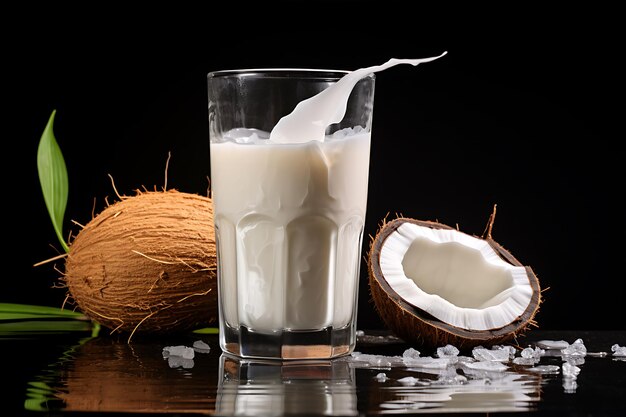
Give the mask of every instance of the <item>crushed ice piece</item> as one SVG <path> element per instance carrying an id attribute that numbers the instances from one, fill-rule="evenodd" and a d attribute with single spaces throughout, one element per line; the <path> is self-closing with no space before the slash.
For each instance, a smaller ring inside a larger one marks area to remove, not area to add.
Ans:
<path id="1" fill-rule="evenodd" d="M 351 356 L 352 358 L 352 362 L 359 362 L 364 363 L 367 367 L 390 368 L 393 366 L 403 366 L 402 357 L 396 356 L 387 356 L 381 355 L 365 354 L 358 352 L 353 352 Z"/>
<path id="2" fill-rule="evenodd" d="M 379 382 L 384 383 L 382 382 L 386 382 L 389 379 L 386 374 L 387 373 L 379 373 L 373 378 L 375 379 Z"/>
<path id="3" fill-rule="evenodd" d="M 601 357 L 599 358 L 605 357 L 608 355 L 607 352 L 587 352 L 587 356 L 594 357 Z"/>
<path id="4" fill-rule="evenodd" d="M 437 358 L 427 357 L 404 357 L 403 361 L 406 366 L 430 369 L 444 369 L 458 361 L 456 357 Z"/>
<path id="5" fill-rule="evenodd" d="M 613 344 L 615 345 L 612 345 L 611 350 L 613 352 L 613 356 L 626 357 L 626 346 L 621 346 L 617 344 Z"/>
<path id="6" fill-rule="evenodd" d="M 474 362 L 477 360 L 475 358 L 466 356 L 458 356 L 457 359 L 459 363 L 463 363 Z"/>
<path id="7" fill-rule="evenodd" d="M 515 347 L 511 346 L 498 345 L 494 345 L 491 350 L 493 351 L 500 350 L 504 350 L 508 351 L 509 355 L 509 359 L 511 359 L 511 360 L 515 357 L 516 353 L 516 351 Z"/>
<path id="8" fill-rule="evenodd" d="M 567 378 L 576 379 L 577 377 L 580 372 L 580 368 L 568 362 L 564 362 L 562 365 L 562 373 L 564 378 Z"/>
<path id="9" fill-rule="evenodd" d="M 457 374 L 455 369 L 454 373 L 441 375 L 436 381 L 433 381 L 433 384 L 438 385 L 444 385 L 448 386 L 453 385 L 463 385 L 468 383 L 468 378 L 463 375 Z"/>
<path id="10" fill-rule="evenodd" d="M 485 361 L 481 361 L 468 363 L 464 363 L 464 366 L 468 367 L 468 368 L 473 370 L 490 371 L 498 372 L 505 371 L 508 367 L 500 362 L 496 361 L 487 360 Z M 507 358 L 508 361 L 508 355 Z"/>
<path id="11" fill-rule="evenodd" d="M 419 358 L 420 356 L 420 352 L 413 348 L 408 348 L 410 349 L 405 350 L 403 354 L 403 358 L 406 359 L 412 359 Z"/>
<path id="12" fill-rule="evenodd" d="M 194 342 L 192 346 L 194 351 L 200 353 L 209 353 L 210 351 L 210 346 L 202 340 L 198 340 Z"/>
<path id="13" fill-rule="evenodd" d="M 582 340 L 583 339 L 577 339 L 574 343 L 563 349 L 561 349 L 561 353 L 566 356 L 585 356 L 587 352 L 587 350 Z"/>
<path id="14" fill-rule="evenodd" d="M 413 386 L 417 384 L 419 381 L 418 379 L 414 377 L 413 377 L 410 376 L 399 379 L 397 381 L 403 385 L 409 386 Z"/>
<path id="15" fill-rule="evenodd" d="M 175 356 L 173 355 L 168 357 L 168 364 L 170 368 L 179 368 L 190 369 L 194 367 L 194 360 L 189 358 L 185 358 L 180 356 Z"/>
<path id="16" fill-rule="evenodd" d="M 577 386 L 577 382 L 575 379 L 569 378 L 564 378 L 563 380 L 563 384 L 564 392 L 568 394 L 571 394 L 576 392 Z"/>
<path id="17" fill-rule="evenodd" d="M 458 357 L 459 353 L 459 349 L 452 345 L 449 344 L 445 346 L 437 348 L 436 355 L 434 355 L 440 358 L 451 357 Z"/>
<path id="18" fill-rule="evenodd" d="M 526 348 L 521 351 L 521 358 L 528 359 L 534 358 L 535 357 L 534 350 L 531 348 Z"/>
<path id="19" fill-rule="evenodd" d="M 530 371 L 535 372 L 543 374 L 558 374 L 560 370 L 560 367 L 555 365 L 539 365 L 541 366 L 537 366 L 530 368 L 527 369 Z"/>
<path id="20" fill-rule="evenodd" d="M 494 350 L 490 350 L 483 348 L 478 347 L 473 349 L 472 353 L 474 357 L 477 361 L 492 361 L 505 362 L 509 361 L 510 352 L 509 349 L 499 348 Z"/>
<path id="21" fill-rule="evenodd" d="M 534 349 L 530 347 L 523 349 L 521 352 L 521 356 L 522 358 L 533 359 L 539 359 L 545 354 L 545 350 L 542 349 L 538 347 L 534 348 Z"/>
<path id="22" fill-rule="evenodd" d="M 531 366 L 529 365 L 534 365 L 539 362 L 540 358 L 528 357 L 517 357 L 513 359 L 513 363 L 517 365 L 526 365 Z"/>
<path id="23" fill-rule="evenodd" d="M 554 349 L 559 350 L 567 348 L 569 345 L 569 343 L 563 340 L 556 341 L 552 340 L 543 340 L 536 342 L 536 346 L 543 349 Z"/>
<path id="24" fill-rule="evenodd" d="M 356 332 L 356 336 L 359 337 L 365 336 L 365 332 L 362 330 L 357 330 Z"/>
<path id="25" fill-rule="evenodd" d="M 585 357 L 581 356 L 563 356 L 562 358 L 563 362 L 568 362 L 572 365 L 581 365 L 585 363 Z"/>
<path id="26" fill-rule="evenodd" d="M 180 345 L 181 346 L 172 346 L 164 347 L 162 354 L 164 358 L 168 358 L 172 356 L 176 356 L 181 357 L 185 359 L 194 359 L 194 351 L 192 348 Z"/>

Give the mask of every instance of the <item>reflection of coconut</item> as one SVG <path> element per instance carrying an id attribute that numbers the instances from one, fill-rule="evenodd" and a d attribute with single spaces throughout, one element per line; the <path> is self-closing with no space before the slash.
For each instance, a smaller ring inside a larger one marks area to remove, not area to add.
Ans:
<path id="1" fill-rule="evenodd" d="M 193 369 L 171 369 L 161 353 L 164 345 L 154 340 L 136 341 L 131 345 L 108 338 L 96 338 L 79 347 L 74 353 L 75 357 L 71 362 L 65 362 L 60 374 L 59 389 L 56 396 L 65 402 L 64 410 L 73 411 L 144 412 L 184 412 L 211 413 L 214 407 L 216 378 L 218 372 L 215 358 L 202 358 L 199 353 Z"/>
<path id="2" fill-rule="evenodd" d="M 220 358 L 220 374 L 215 414 L 222 415 L 278 416 L 287 414 L 354 415 L 358 414 L 354 371 L 346 361 L 297 361 L 289 362 L 244 360 L 224 355 Z"/>

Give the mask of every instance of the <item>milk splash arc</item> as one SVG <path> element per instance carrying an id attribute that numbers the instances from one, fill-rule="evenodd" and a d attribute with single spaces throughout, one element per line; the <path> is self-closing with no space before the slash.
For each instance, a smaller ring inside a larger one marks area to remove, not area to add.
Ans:
<path id="1" fill-rule="evenodd" d="M 371 133 L 363 126 L 352 126 L 329 135 L 325 133 L 328 126 L 343 120 L 350 94 L 357 82 L 370 74 L 400 64 L 419 64 L 436 59 L 440 57 L 412 60 L 391 60 L 382 65 L 360 69 L 349 73 L 320 93 L 299 103 L 292 112 L 281 119 L 270 133 L 248 128 L 235 129 L 212 141 L 210 149 L 215 221 L 219 244 L 221 314 L 225 325 L 234 329 L 243 328 L 261 334 L 274 334 L 287 331 L 315 331 L 345 328 L 355 321 L 361 246 L 367 199 L 368 174 Z"/>

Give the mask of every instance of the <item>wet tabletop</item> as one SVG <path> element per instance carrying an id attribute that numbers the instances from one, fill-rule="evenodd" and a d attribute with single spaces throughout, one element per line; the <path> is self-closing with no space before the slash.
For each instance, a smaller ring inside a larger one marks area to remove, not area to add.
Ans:
<path id="1" fill-rule="evenodd" d="M 331 361 L 283 362 L 243 360 L 221 354 L 216 335 L 191 334 L 165 338 L 136 339 L 129 346 L 124 338 L 106 337 L 91 338 L 88 334 L 20 334 L 0 336 L 4 381 L 0 397 L 2 401 L 0 415 L 78 415 L 97 412 L 107 413 L 252 415 L 352 415 L 456 413 L 559 415 L 626 415 L 626 362 L 611 355 L 611 345 L 626 345 L 626 331 L 600 332 L 535 330 L 519 342 L 522 348 L 542 339 L 573 341 L 581 337 L 591 355 L 575 360 L 580 372 L 576 379 L 564 378 L 562 373 L 546 374 L 530 371 L 531 366 L 507 364 L 509 368 L 500 372 L 471 369 L 463 366 L 434 369 L 417 368 L 354 360 L 350 357 Z M 356 350 L 365 354 L 400 356 L 409 346 L 394 337 L 366 331 L 359 339 Z M 163 347 L 179 345 L 191 346 L 200 339 L 210 345 L 210 352 L 196 351 L 193 360 L 177 356 L 163 358 Z M 537 365 L 562 365 L 562 358 L 544 356 Z M 429 356 L 435 353 L 424 349 L 421 356 Z M 592 354 L 597 352 L 608 352 L 605 357 Z"/>

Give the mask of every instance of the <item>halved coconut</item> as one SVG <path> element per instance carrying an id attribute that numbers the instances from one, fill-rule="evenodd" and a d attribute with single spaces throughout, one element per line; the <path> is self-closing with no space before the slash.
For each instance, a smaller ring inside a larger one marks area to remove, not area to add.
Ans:
<path id="1" fill-rule="evenodd" d="M 383 225 L 372 242 L 368 260 L 370 290 L 377 309 L 384 322 L 399 336 L 407 341 L 433 347 L 451 344 L 461 348 L 482 345 L 487 346 L 511 340 L 522 332 L 532 323 L 541 301 L 541 292 L 538 280 L 530 267 L 524 266 L 507 251 L 491 238 L 491 223 L 486 238 L 477 238 L 440 223 L 403 218 L 399 218 Z"/>

